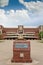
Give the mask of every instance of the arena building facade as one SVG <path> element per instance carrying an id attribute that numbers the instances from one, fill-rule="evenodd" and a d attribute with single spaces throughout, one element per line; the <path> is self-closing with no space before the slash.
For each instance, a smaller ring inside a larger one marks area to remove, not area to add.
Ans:
<path id="1" fill-rule="evenodd" d="M 16 27 L 12 28 L 8 28 L 4 27 L 1 25 L 0 26 L 0 34 L 2 39 L 15 39 L 19 38 L 24 39 L 39 39 L 39 32 L 42 31 L 43 31 L 43 25 L 39 26 L 35 28 L 24 27 L 23 25 L 18 25 L 17 29 Z"/>

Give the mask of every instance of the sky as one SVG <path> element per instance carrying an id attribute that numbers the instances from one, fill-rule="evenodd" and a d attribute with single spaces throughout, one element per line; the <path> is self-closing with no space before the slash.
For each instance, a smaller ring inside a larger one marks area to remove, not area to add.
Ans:
<path id="1" fill-rule="evenodd" d="M 43 0 L 0 0 L 0 25 L 2 25 L 6 27 L 14 27 L 19 25 L 30 26 L 36 26 L 43 25 Z"/>

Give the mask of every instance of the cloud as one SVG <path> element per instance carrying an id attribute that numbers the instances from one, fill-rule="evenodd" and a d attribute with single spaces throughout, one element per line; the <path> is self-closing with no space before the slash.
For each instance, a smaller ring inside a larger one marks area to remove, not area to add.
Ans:
<path id="1" fill-rule="evenodd" d="M 0 0 L 0 7 L 3 7 L 8 5 L 9 1 L 10 0 Z"/>
<path id="2" fill-rule="evenodd" d="M 0 9 L 0 25 L 2 25 L 8 27 L 13 27 L 18 25 L 31 26 L 38 26 L 42 24 L 43 24 L 43 11 L 39 13 L 35 14 L 37 13 L 31 13 L 27 10 L 22 9 L 24 10 L 18 10 L 14 11 L 16 10 L 5 11 L 4 9 Z"/>
<path id="3" fill-rule="evenodd" d="M 9 20 L 11 23 L 9 23 L 14 26 L 14 25 L 20 25 L 21 24 L 21 25 L 25 25 L 27 23 L 27 21 L 30 21 L 31 20 L 30 17 L 28 16 L 28 11 L 27 10 L 16 10 L 16 12 L 14 10 L 11 10 L 9 11 L 9 15 L 6 16 L 9 18 Z M 13 23 L 12 23 L 13 22 Z"/>
<path id="4" fill-rule="evenodd" d="M 29 11 L 34 11 L 32 12 L 36 11 L 35 12 L 43 11 L 43 2 L 39 1 L 35 2 L 34 1 L 28 2 L 24 2 L 24 0 L 19 0 L 19 2 L 23 4 Z"/>
<path id="5" fill-rule="evenodd" d="M 0 10 L 0 25 L 5 25 L 7 21 L 8 20 L 6 15 L 5 14 L 5 10 L 1 9 Z"/>

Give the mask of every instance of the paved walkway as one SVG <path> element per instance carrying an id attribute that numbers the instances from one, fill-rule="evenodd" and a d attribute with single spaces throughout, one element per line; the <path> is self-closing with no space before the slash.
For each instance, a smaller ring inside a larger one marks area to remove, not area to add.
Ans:
<path id="1" fill-rule="evenodd" d="M 4 40 L 6 41 L 0 42 L 0 65 L 43 65 L 43 43 L 39 43 L 39 42 L 35 40 L 31 40 L 30 43 L 31 41 L 31 55 L 33 62 L 31 63 L 12 63 L 10 62 L 12 57 L 12 53 L 14 53 L 12 51 L 13 47 L 12 49 L 13 45 L 12 42 L 13 44 L 13 39 L 12 41 L 8 40 Z"/>

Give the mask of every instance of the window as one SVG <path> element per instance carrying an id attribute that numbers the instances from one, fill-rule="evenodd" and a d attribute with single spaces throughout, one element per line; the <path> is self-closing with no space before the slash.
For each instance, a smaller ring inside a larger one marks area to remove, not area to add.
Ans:
<path id="1" fill-rule="evenodd" d="M 26 43 L 16 43 L 15 46 L 15 48 L 28 48 L 28 44 Z"/>
<path id="2" fill-rule="evenodd" d="M 19 30 L 19 34 L 22 34 L 23 32 L 23 30 Z"/>

